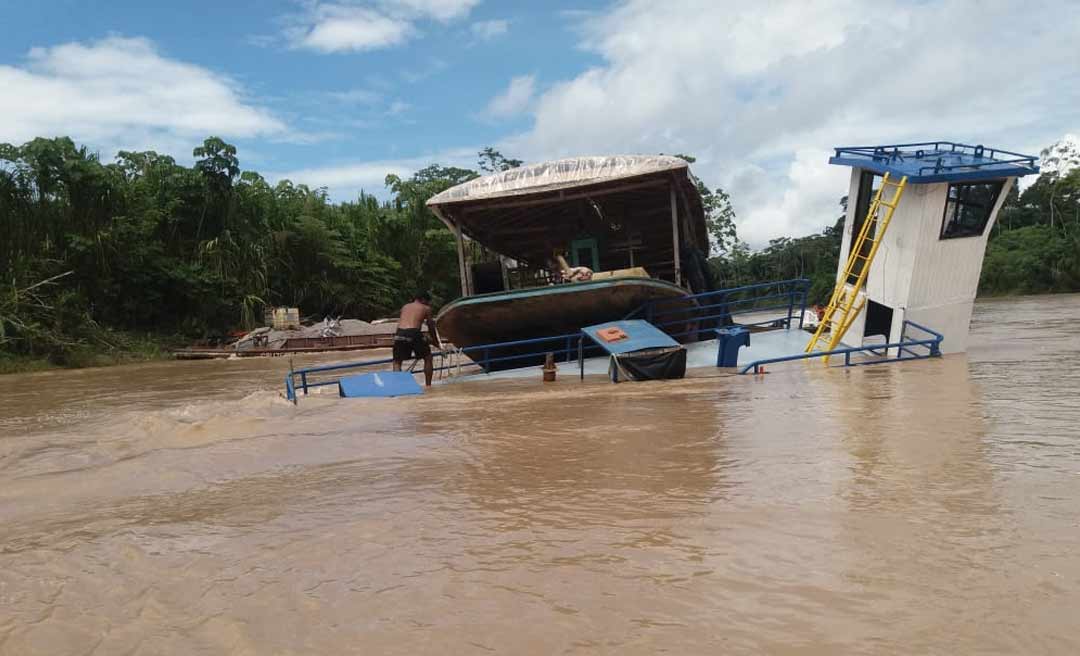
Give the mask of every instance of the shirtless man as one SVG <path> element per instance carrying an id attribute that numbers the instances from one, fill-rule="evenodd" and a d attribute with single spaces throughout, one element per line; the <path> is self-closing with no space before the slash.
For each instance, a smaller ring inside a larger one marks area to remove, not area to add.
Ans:
<path id="1" fill-rule="evenodd" d="M 430 295 L 422 290 L 415 295 L 414 300 L 401 308 L 397 331 L 394 336 L 393 355 L 393 371 L 398 372 L 402 370 L 402 361 L 413 356 L 424 359 L 424 373 L 427 386 L 431 386 L 433 374 L 433 358 L 430 347 L 421 330 L 421 326 L 426 322 L 431 340 L 436 344 L 440 344 L 432 315 Z"/>

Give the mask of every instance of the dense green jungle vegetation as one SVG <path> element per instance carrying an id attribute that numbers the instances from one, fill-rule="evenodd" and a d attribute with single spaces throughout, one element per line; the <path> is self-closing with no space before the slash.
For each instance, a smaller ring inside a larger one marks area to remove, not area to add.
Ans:
<path id="1" fill-rule="evenodd" d="M 260 324 L 265 306 L 298 306 L 305 316 L 345 316 L 369 319 L 390 314 L 419 287 L 430 288 L 437 303 L 457 297 L 459 287 L 454 238 L 423 204 L 431 195 L 483 173 L 521 164 L 490 148 L 480 151 L 477 170 L 431 165 L 406 179 L 387 175 L 388 201 L 364 195 L 350 202 L 331 203 L 325 191 L 283 181 L 272 185 L 256 172 L 241 170 L 236 148 L 213 136 L 194 150 L 194 165 L 186 166 L 155 152 L 120 152 L 110 164 L 69 138 L 36 139 L 20 146 L 0 145 L 0 371 L 55 365 L 76 366 L 155 356 L 166 346 Z M 980 290 L 988 294 L 1057 292 L 1080 290 L 1080 170 L 1063 178 L 1044 176 L 1020 195 L 1014 189 L 991 237 Z M 832 288 L 842 225 L 835 217 L 822 217 L 823 232 L 808 237 L 775 239 L 764 250 L 752 251 L 738 239 L 728 195 L 701 186 L 715 247 L 710 263 L 719 282 L 726 286 L 801 276 L 812 278 L 815 301 L 824 299 Z"/>

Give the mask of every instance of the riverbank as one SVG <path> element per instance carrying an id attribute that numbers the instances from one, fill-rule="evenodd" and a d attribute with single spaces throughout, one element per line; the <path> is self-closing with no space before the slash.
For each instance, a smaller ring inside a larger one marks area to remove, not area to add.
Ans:
<path id="1" fill-rule="evenodd" d="M 0 350 L 0 375 L 59 369 L 78 369 L 94 367 L 101 367 L 169 359 L 175 349 L 189 342 L 185 338 L 173 335 L 136 334 L 114 331 L 108 331 L 96 340 L 96 344 L 74 344 L 60 355 L 30 355 L 10 353 Z"/>

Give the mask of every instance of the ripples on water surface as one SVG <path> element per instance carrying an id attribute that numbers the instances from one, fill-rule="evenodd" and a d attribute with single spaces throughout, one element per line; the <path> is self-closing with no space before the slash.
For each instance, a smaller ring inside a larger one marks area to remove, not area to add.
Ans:
<path id="1" fill-rule="evenodd" d="M 0 652 L 6 654 L 230 654 L 871 653 L 1078 653 L 1080 646 L 1076 609 L 1080 600 L 1080 295 L 979 303 L 969 355 L 890 366 L 825 371 L 800 365 L 777 367 L 770 375 L 622 385 L 565 381 L 546 387 L 536 381 L 445 386 L 422 398 L 375 401 L 311 397 L 295 409 L 278 397 L 284 360 L 167 363 L 6 378 L 0 418 Z"/>

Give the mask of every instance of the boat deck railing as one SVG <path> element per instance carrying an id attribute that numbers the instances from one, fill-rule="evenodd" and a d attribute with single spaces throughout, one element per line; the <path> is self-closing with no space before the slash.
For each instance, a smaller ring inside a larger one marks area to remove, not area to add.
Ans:
<path id="1" fill-rule="evenodd" d="M 864 158 L 868 160 L 887 164 L 905 161 L 909 158 L 917 163 L 930 160 L 928 164 L 917 166 L 916 175 L 921 175 L 967 169 L 976 169 L 989 166 L 1017 165 L 1032 169 L 1037 169 L 1038 159 L 1033 156 L 1001 149 L 989 148 L 983 146 L 950 142 L 938 141 L 872 146 L 835 147 L 835 157 Z M 943 157 L 950 156 L 958 159 L 958 163 L 946 164 Z"/>
<path id="2" fill-rule="evenodd" d="M 714 325 L 725 325 L 733 322 L 734 317 L 741 315 L 776 312 L 763 318 L 756 316 L 739 325 L 773 325 L 790 328 L 797 322 L 800 328 L 810 280 L 792 279 L 783 281 L 758 284 L 652 301 L 639 307 L 625 319 L 644 318 L 676 338 L 692 336 L 696 339 L 712 339 L 715 335 Z M 567 334 L 478 345 L 433 353 L 438 364 L 433 371 L 440 375 L 471 368 L 489 371 L 494 364 L 535 361 L 551 353 L 557 362 L 569 362 L 578 358 L 578 332 Z M 286 394 L 288 399 L 295 402 L 299 391 L 306 395 L 313 388 L 338 384 L 341 372 L 375 367 L 384 368 L 393 362 L 391 358 L 311 367 L 288 372 L 286 378 Z M 601 346 L 583 346 L 582 358 L 604 354 Z M 693 305 L 687 308 L 687 301 L 692 301 Z"/>
<path id="3" fill-rule="evenodd" d="M 440 374 L 472 368 L 479 368 L 488 372 L 492 364 L 534 360 L 552 353 L 558 362 L 567 362 L 578 357 L 577 340 L 581 334 L 570 334 L 494 343 L 434 352 L 433 356 L 439 364 L 433 367 L 433 373 Z M 335 374 L 342 371 L 375 367 L 382 367 L 393 363 L 392 358 L 319 366 L 290 371 L 286 376 L 286 397 L 295 403 L 297 390 L 307 395 L 311 388 L 338 384 L 339 377 L 323 379 L 326 374 Z M 586 357 L 603 353 L 602 347 L 594 346 L 585 348 Z M 506 355 L 495 355 L 502 349 L 516 349 L 513 353 Z M 528 352 L 515 352 L 524 347 L 536 347 Z M 410 371 L 417 365 L 415 361 Z"/>
<path id="4" fill-rule="evenodd" d="M 902 325 L 900 341 L 892 343 L 869 345 L 858 347 L 848 347 L 824 351 L 815 351 L 753 361 L 740 368 L 740 373 L 745 374 L 751 372 L 758 375 L 765 365 L 787 362 L 822 358 L 827 360 L 837 356 L 843 356 L 844 362 L 842 366 L 860 366 L 907 360 L 923 359 L 941 356 L 940 345 L 944 338 L 942 334 L 912 321 L 906 319 Z M 909 336 L 909 329 L 914 329 L 929 336 L 918 338 Z M 865 355 L 876 356 L 866 359 L 852 360 L 852 355 Z"/>
<path id="5" fill-rule="evenodd" d="M 645 319 L 674 337 L 682 337 L 697 333 L 707 339 L 713 338 L 713 325 L 728 325 L 735 323 L 746 326 L 802 327 L 810 283 L 809 279 L 797 278 L 687 295 L 680 297 L 648 301 L 623 319 Z M 757 316 L 736 322 L 734 317 L 750 314 Z M 692 324 L 689 328 L 678 332 L 672 330 Z M 689 307 L 686 301 L 694 301 Z"/>

